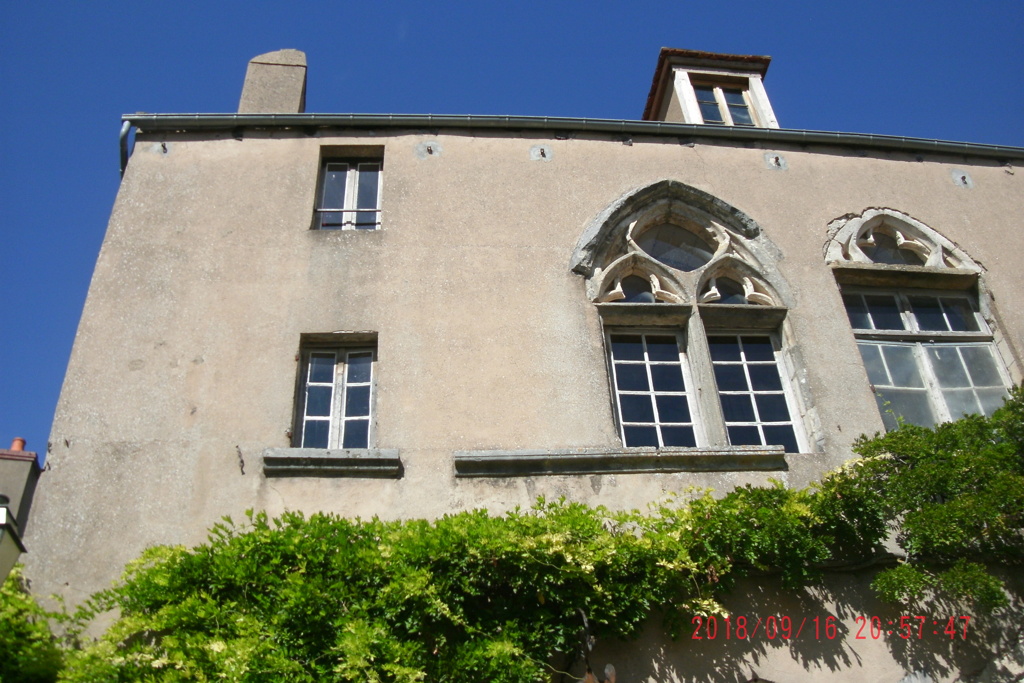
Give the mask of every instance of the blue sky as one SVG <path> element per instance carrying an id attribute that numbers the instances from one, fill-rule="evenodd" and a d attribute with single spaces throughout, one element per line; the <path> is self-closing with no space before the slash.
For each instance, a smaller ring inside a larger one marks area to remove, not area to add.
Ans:
<path id="1" fill-rule="evenodd" d="M 0 303 L 0 448 L 16 436 L 26 436 L 31 450 L 43 451 L 88 285 L 118 187 L 119 115 L 131 112 L 235 112 L 248 58 L 283 47 L 305 50 L 308 61 L 307 112 L 545 115 L 635 119 L 641 116 L 660 46 L 774 57 L 765 84 L 782 127 L 887 134 L 1024 146 L 1024 4 L 1021 0 L 963 1 L 759 2 L 540 2 L 363 2 L 300 0 L 284 3 L 226 0 L 151 2 L 35 0 L 0 5 L 0 235 L 3 290 Z"/>

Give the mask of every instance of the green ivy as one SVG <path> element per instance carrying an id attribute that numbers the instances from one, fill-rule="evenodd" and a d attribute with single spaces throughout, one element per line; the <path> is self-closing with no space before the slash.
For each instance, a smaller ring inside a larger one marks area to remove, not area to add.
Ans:
<path id="1" fill-rule="evenodd" d="M 49 683 L 56 680 L 63 663 L 63 652 L 49 628 L 48 619 L 54 616 L 40 606 L 32 597 L 27 588 L 20 565 L 16 565 L 0 587 L 0 683 Z"/>
<path id="2" fill-rule="evenodd" d="M 720 600 L 740 577 L 773 572 L 791 589 L 809 584 L 830 566 L 859 564 L 883 558 L 886 540 L 897 542 L 907 559 L 879 573 L 873 585 L 884 599 L 908 602 L 936 599 L 957 600 L 974 609 L 996 609 L 1007 603 L 1006 589 L 988 567 L 1019 564 L 1024 554 L 1024 395 L 1015 389 L 1011 401 L 992 418 L 971 417 L 931 430 L 908 426 L 856 443 L 859 458 L 807 490 L 791 490 L 779 484 L 740 487 L 717 499 L 708 491 L 694 491 L 648 510 L 621 512 L 564 501 L 540 501 L 532 508 L 495 517 L 480 509 L 429 521 L 348 520 L 327 514 L 286 513 L 276 520 L 255 512 L 240 526 L 226 518 L 212 529 L 207 543 L 194 548 L 158 547 L 145 551 L 113 589 L 98 594 L 70 624 L 111 609 L 120 615 L 101 639 L 68 653 L 62 681 L 467 681 L 522 682 L 547 680 L 579 643 L 582 609 L 596 638 L 634 637 L 652 613 L 660 613 L 669 632 L 675 636 L 694 614 L 723 614 Z"/>

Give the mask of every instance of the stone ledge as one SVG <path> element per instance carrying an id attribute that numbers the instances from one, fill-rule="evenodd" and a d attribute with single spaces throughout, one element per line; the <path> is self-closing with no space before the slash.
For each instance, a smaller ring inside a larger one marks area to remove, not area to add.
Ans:
<path id="1" fill-rule="evenodd" d="M 404 469 L 397 449 L 325 449 L 303 448 L 268 448 L 263 451 L 264 474 L 268 477 L 352 477 L 375 478 L 398 478 L 403 475 Z"/>
<path id="2" fill-rule="evenodd" d="M 457 477 L 504 477 L 511 476 L 693 472 L 716 471 L 769 471 L 786 469 L 785 453 L 781 446 L 731 446 L 719 448 L 631 448 L 603 449 L 595 448 L 564 450 L 492 450 L 458 451 L 454 453 L 455 473 Z"/>

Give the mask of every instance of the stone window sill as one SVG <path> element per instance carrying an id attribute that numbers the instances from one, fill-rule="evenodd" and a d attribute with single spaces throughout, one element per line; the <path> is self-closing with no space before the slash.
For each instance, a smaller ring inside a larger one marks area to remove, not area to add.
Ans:
<path id="1" fill-rule="evenodd" d="M 728 446 L 719 448 L 594 448 L 563 450 L 492 450 L 456 451 L 454 455 L 456 477 L 505 477 L 514 476 L 692 472 L 719 471 L 775 471 L 787 469 L 784 450 L 779 446 Z"/>
<path id="2" fill-rule="evenodd" d="M 404 472 L 398 449 L 326 449 L 304 448 L 268 448 L 263 451 L 264 474 L 268 477 L 341 477 L 381 478 L 400 478 Z"/>

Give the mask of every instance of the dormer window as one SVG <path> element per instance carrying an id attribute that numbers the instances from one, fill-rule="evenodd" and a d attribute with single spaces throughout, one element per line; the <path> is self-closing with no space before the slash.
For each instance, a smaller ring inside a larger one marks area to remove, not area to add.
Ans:
<path id="1" fill-rule="evenodd" d="M 686 50 L 662 48 L 651 90 L 642 120 L 725 126 L 775 128 L 779 127 L 762 83 L 771 59 L 765 56 L 728 55 Z"/>

